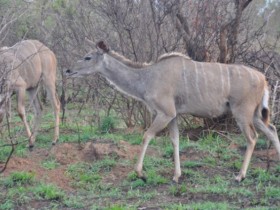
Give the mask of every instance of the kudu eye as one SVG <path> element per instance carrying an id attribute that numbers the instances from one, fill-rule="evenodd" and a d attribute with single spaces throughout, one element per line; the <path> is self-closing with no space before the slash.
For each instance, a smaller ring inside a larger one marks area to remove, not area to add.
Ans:
<path id="1" fill-rule="evenodd" d="M 83 59 L 87 61 L 91 60 L 91 58 L 92 57 L 88 56 Z"/>

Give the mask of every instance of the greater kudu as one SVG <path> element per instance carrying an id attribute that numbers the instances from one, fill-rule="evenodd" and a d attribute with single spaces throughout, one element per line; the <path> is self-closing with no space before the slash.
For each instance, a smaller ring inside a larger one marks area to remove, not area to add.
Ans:
<path id="1" fill-rule="evenodd" d="M 168 125 L 174 150 L 175 170 L 173 181 L 177 182 L 181 174 L 179 155 L 179 135 L 178 126 L 176 120 L 178 114 L 187 113 L 195 116 L 211 118 L 219 116 L 231 111 L 247 140 L 247 148 L 243 164 L 239 173 L 236 177 L 237 182 L 245 178 L 247 169 L 256 143 L 257 135 L 255 127 L 264 133 L 268 139 L 272 141 L 277 151 L 280 159 L 280 146 L 279 141 L 275 127 L 269 123 L 268 92 L 267 84 L 263 74 L 255 70 L 243 65 L 231 65 L 216 63 L 211 63 L 197 62 L 184 55 L 176 54 L 164 55 L 154 64 L 140 66 L 118 56 L 114 53 L 101 41 L 97 45 L 97 50 L 86 55 L 83 60 L 78 61 L 72 70 L 67 70 L 66 73 L 71 77 L 78 77 L 95 73 L 99 73 L 107 79 L 121 92 L 145 103 L 155 117 L 153 122 L 144 135 L 142 149 L 135 169 L 139 177 L 143 177 L 142 169 L 144 156 L 150 140 L 160 131 Z"/>
<path id="2" fill-rule="evenodd" d="M 39 82 L 42 82 L 46 88 L 54 110 L 55 120 L 55 130 L 53 142 L 54 145 L 59 137 L 59 121 L 60 103 L 55 89 L 57 60 L 54 53 L 48 48 L 40 42 L 36 40 L 26 40 L 17 43 L 11 47 L 3 47 L 0 51 L 0 69 L 3 76 L 1 77 L 0 108 L 0 120 L 2 120 L 7 107 L 7 103 L 14 92 L 17 93 L 17 108 L 19 115 L 23 122 L 29 139 L 29 147 L 33 147 L 36 137 L 42 113 L 42 107 L 37 95 Z M 29 94 L 30 98 L 30 103 L 33 105 L 35 113 L 35 118 L 33 132 L 31 131 L 26 118 L 25 106 L 24 105 L 26 90 Z"/>

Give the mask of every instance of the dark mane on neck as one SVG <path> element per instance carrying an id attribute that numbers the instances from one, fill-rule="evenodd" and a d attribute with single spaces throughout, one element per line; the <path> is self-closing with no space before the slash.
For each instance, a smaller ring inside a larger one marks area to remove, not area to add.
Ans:
<path id="1" fill-rule="evenodd" d="M 141 68 L 151 65 L 151 63 L 143 63 L 131 61 L 131 60 L 118 53 L 114 51 L 110 50 L 107 54 L 118 60 L 124 64 L 130 67 L 137 68 Z"/>
<path id="2" fill-rule="evenodd" d="M 172 53 L 167 53 L 160 56 L 157 61 L 158 62 L 163 60 L 168 59 L 172 57 L 183 57 L 183 58 L 191 60 L 192 59 L 188 56 L 178 52 L 170 52 Z"/>

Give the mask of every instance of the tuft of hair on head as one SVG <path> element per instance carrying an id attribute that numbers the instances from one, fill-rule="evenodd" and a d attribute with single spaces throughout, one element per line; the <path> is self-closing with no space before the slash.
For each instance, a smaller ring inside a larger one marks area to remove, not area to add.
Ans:
<path id="1" fill-rule="evenodd" d="M 108 53 L 109 52 L 109 48 L 107 46 L 104 42 L 105 41 L 100 41 L 97 43 L 97 47 L 101 49 L 105 52 Z"/>

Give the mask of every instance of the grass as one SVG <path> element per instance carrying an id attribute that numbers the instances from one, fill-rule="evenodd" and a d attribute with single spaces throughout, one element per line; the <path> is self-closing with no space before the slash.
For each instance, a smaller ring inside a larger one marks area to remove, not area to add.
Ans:
<path id="1" fill-rule="evenodd" d="M 46 184 L 42 183 L 40 184 L 34 188 L 35 196 L 41 199 L 48 200 L 53 200 L 57 201 L 61 200 L 65 197 L 65 193 L 60 189 L 56 186 L 52 184 Z"/>
<path id="2" fill-rule="evenodd" d="M 50 170 L 54 169 L 60 166 L 60 165 L 56 160 L 54 157 L 51 157 L 46 159 L 41 163 L 42 167 L 43 167 Z"/>
<path id="3" fill-rule="evenodd" d="M 8 187 L 19 186 L 27 184 L 31 184 L 33 183 L 35 178 L 35 174 L 34 173 L 24 172 L 14 172 L 10 174 L 10 176 L 6 179 L 5 180 L 4 185 Z"/>
<path id="4" fill-rule="evenodd" d="M 232 142 L 214 133 L 211 133 L 195 142 L 183 137 L 180 138 L 180 151 L 182 175 L 179 184 L 172 183 L 174 169 L 173 156 L 173 147 L 168 137 L 158 137 L 152 141 L 149 147 L 153 154 L 145 156 L 143 171 L 147 180 L 139 179 L 133 169 L 136 159 L 129 159 L 112 154 L 100 157 L 91 161 L 81 161 L 81 160 L 65 165 L 58 160 L 54 154 L 43 157 L 40 166 L 45 172 L 47 178 L 48 172 L 52 172 L 57 169 L 65 168 L 66 172 L 56 176 L 66 176 L 69 180 L 69 185 L 74 191 L 69 191 L 59 187 L 53 182 L 43 181 L 33 172 L 15 171 L 9 174 L 0 175 L 0 209 L 32 209 L 37 208 L 46 209 L 127 209 L 149 208 L 162 209 L 276 209 L 280 204 L 280 192 L 279 187 L 280 165 L 273 164 L 268 171 L 257 163 L 265 163 L 254 155 L 247 174 L 247 178 L 241 183 L 236 183 L 232 180 L 241 167 L 243 158 L 244 140 L 239 136 L 234 137 Z M 139 133 L 126 134 L 120 129 L 114 130 L 118 122 L 115 118 L 104 118 L 103 128 L 94 126 L 90 123 L 89 110 L 82 110 L 81 115 L 74 118 L 66 117 L 66 123 L 60 126 L 61 132 L 59 144 L 66 142 L 84 143 L 93 140 L 111 142 L 120 147 L 120 141 L 126 141 L 135 148 L 140 147 L 143 134 Z M 46 114 L 43 118 L 41 128 L 36 143 L 35 152 L 43 151 L 50 152 L 53 133 L 53 114 Z M 31 154 L 23 144 L 18 144 L 14 155 L 23 160 Z M 0 162 L 4 162 L 11 148 L 5 147 L 0 149 Z M 17 118 L 14 122 L 15 126 L 11 135 L 15 136 L 23 130 Z M 257 149 L 265 150 L 267 146 L 264 139 L 259 139 Z M 27 139 L 22 133 L 18 140 L 23 141 Z M 236 149 L 229 148 L 231 143 L 238 145 Z M 32 206 L 32 202 L 39 202 L 39 207 Z"/>
<path id="5" fill-rule="evenodd" d="M 89 190 L 98 187 L 99 184 L 101 179 L 101 175 L 98 174 L 91 170 L 91 166 L 90 164 L 80 163 L 75 163 L 77 164 L 72 164 L 68 166 L 67 173 L 68 176 L 73 179 L 72 185 L 77 188 L 82 188 L 86 190 Z"/>
<path id="6" fill-rule="evenodd" d="M 225 203 L 215 202 L 202 202 L 200 203 L 182 204 L 177 204 L 167 205 L 169 206 L 165 209 L 183 210 L 187 209 L 191 210 L 192 209 L 198 210 L 201 209 L 214 210 L 218 209 L 220 210 L 224 210 L 231 209 L 229 205 L 230 204 Z"/>

